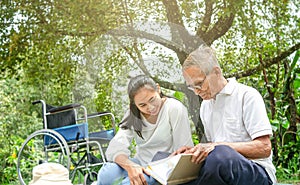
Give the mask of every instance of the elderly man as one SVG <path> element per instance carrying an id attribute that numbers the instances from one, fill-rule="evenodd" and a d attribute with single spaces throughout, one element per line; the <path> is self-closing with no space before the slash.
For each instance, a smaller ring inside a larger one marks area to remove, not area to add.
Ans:
<path id="1" fill-rule="evenodd" d="M 188 184 L 209 185 L 269 185 L 276 182 L 275 172 L 275 168 L 272 162 L 272 149 L 270 139 L 272 133 L 272 129 L 269 121 L 267 115 L 264 102 L 259 92 L 253 88 L 239 83 L 233 78 L 229 79 L 225 79 L 214 53 L 210 47 L 205 46 L 199 48 L 191 53 L 185 61 L 183 65 L 183 75 L 189 89 L 193 91 L 203 99 L 200 110 L 200 116 L 204 126 L 206 136 L 209 142 L 204 144 L 202 142 L 194 147 L 183 147 L 176 152 L 179 153 L 193 153 L 192 161 L 196 163 L 204 162 L 196 180 Z"/>

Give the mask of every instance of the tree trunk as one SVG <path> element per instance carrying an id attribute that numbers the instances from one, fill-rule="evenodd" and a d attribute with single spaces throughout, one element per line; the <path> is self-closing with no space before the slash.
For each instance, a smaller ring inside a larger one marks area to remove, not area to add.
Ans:
<path id="1" fill-rule="evenodd" d="M 187 89 L 185 92 L 184 92 L 188 100 L 188 110 L 195 127 L 199 142 L 207 142 L 207 140 L 204 133 L 204 128 L 202 122 L 200 118 L 200 107 L 202 100 L 200 97 L 200 96 L 195 95 L 194 92 L 191 91 Z"/>

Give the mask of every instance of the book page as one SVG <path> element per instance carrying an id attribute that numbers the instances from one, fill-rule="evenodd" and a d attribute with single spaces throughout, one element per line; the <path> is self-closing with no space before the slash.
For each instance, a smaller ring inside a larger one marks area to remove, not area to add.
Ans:
<path id="1" fill-rule="evenodd" d="M 191 181 L 192 180 L 197 178 L 199 174 L 200 169 L 202 165 L 202 163 L 200 164 L 196 164 L 191 162 L 191 155 L 183 155 L 179 160 L 176 166 L 172 172 L 168 177 L 167 184 L 169 185 L 176 184 L 180 184 Z"/>
<path id="2" fill-rule="evenodd" d="M 187 182 L 196 178 L 197 178 L 201 165 L 199 164 L 192 163 L 191 160 L 192 155 L 190 154 L 179 154 L 174 156 L 173 156 L 157 161 L 149 163 L 147 170 L 151 175 L 155 179 L 162 184 L 177 184 L 185 182 Z"/>
<path id="3" fill-rule="evenodd" d="M 174 169 L 177 163 L 180 158 L 180 155 L 175 155 L 177 156 L 172 156 L 164 159 L 149 163 L 147 169 L 147 170 L 151 175 L 153 177 L 161 183 L 164 184 L 166 184 L 168 178 Z"/>

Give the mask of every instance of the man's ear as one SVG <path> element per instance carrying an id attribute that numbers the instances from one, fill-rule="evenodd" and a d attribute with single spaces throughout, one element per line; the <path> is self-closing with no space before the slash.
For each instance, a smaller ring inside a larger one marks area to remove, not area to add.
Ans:
<path id="1" fill-rule="evenodd" d="M 161 89 L 159 84 L 157 82 L 156 84 L 157 88 L 157 92 L 160 94 L 161 93 Z"/>
<path id="2" fill-rule="evenodd" d="M 214 66 L 213 69 L 213 71 L 217 76 L 222 75 L 222 72 L 219 66 Z"/>

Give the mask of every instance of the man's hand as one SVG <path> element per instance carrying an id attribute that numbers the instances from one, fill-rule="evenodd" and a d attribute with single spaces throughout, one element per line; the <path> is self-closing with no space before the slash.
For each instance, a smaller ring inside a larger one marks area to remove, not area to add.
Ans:
<path id="1" fill-rule="evenodd" d="M 180 148 L 171 154 L 171 156 L 179 154 L 184 153 L 189 150 L 193 148 L 194 147 L 184 146 Z"/>
<path id="2" fill-rule="evenodd" d="M 184 153 L 190 154 L 194 155 L 192 157 L 192 162 L 198 164 L 199 164 L 203 161 L 205 160 L 208 155 L 215 147 L 216 146 L 212 143 L 209 143 L 205 144 L 201 143 L 199 144 L 194 147 L 190 149 L 185 151 Z"/>
<path id="3" fill-rule="evenodd" d="M 175 155 L 183 153 L 188 154 L 192 154 L 192 162 L 197 163 L 195 164 L 200 164 L 201 162 L 205 160 L 205 159 L 211 151 L 215 148 L 215 144 L 211 143 L 200 143 L 194 147 L 190 147 L 186 146 L 179 148 L 178 150 L 171 154 L 171 155 Z"/>

